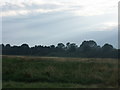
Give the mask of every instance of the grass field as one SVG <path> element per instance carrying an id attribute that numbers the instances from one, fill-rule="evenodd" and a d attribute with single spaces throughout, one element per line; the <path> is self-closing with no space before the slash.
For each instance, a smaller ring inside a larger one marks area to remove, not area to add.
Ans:
<path id="1" fill-rule="evenodd" d="M 118 61 L 117 59 L 113 59 L 87 58 L 70 58 L 50 57 L 40 57 L 20 56 L 2 56 L 2 60 L 3 66 L 2 71 L 3 69 L 3 88 L 101 88 L 118 87 Z"/>

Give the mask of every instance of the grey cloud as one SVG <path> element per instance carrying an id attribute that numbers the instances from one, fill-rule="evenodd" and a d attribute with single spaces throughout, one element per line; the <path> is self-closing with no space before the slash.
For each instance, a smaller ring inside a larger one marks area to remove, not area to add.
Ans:
<path id="1" fill-rule="evenodd" d="M 9 19 L 9 23 L 5 18 L 3 22 L 3 43 L 18 44 L 24 43 L 25 42 L 32 46 L 36 44 L 41 44 L 45 45 L 56 44 L 59 42 L 64 42 L 62 43 L 70 42 L 74 42 L 78 44 L 78 45 L 84 40 L 89 39 L 93 39 L 99 43 L 101 45 L 106 42 L 110 43 L 111 44 L 115 46 L 113 47 L 117 47 L 117 31 L 116 33 L 117 26 L 114 30 L 110 31 L 88 31 L 90 30 L 84 31 L 89 25 L 95 24 L 93 23 L 89 24 L 91 19 L 86 19 L 82 17 L 80 18 L 72 16 L 68 16 L 70 15 L 68 13 L 64 14 L 60 13 L 55 13 L 50 15 L 44 14 L 42 15 L 40 14 L 36 16 L 27 17 L 14 19 L 13 18 Z M 97 23 L 100 21 L 98 20 L 97 21 L 93 21 Z M 91 30 L 93 29 L 95 28 L 91 28 Z"/>
<path id="2" fill-rule="evenodd" d="M 38 13 L 32 14 L 24 16 L 7 17 L 3 17 L 3 43 L 18 44 L 27 43 L 32 46 L 36 44 L 43 44 L 45 45 L 56 44 L 59 42 L 64 42 L 62 43 L 70 42 L 74 42 L 78 44 L 84 40 L 89 39 L 93 39 L 99 43 L 101 45 L 106 42 L 113 44 L 116 48 L 117 45 L 116 34 L 116 29 L 111 31 L 100 31 L 102 32 L 96 31 L 91 31 L 91 32 L 88 30 L 92 30 L 96 29 L 94 27 L 92 28 L 87 29 L 88 27 L 92 25 L 97 24 L 108 21 L 116 21 L 115 18 L 111 18 L 114 16 L 110 15 L 99 16 L 89 17 L 84 17 L 76 16 L 72 15 L 69 11 L 58 11 L 60 12 L 42 13 L 44 14 Z M 52 7 L 52 5 L 49 7 L 49 5 L 43 6 L 37 6 L 37 4 L 35 8 L 48 8 L 60 7 L 58 6 L 54 6 Z M 32 6 L 31 6 L 27 6 L 25 7 L 32 8 Z M 74 7 L 72 8 L 78 8 L 76 7 L 72 6 Z"/>
<path id="3" fill-rule="evenodd" d="M 64 11 L 66 11 L 72 14 L 71 11 L 80 9 L 83 7 L 81 6 L 70 5 L 64 4 L 59 2 L 58 4 L 54 3 L 45 3 L 41 4 L 33 3 L 29 4 L 29 1 L 28 3 L 24 2 L 26 3 L 23 2 L 19 4 L 21 5 L 17 4 L 9 3 L 8 2 L 4 4 L 5 5 L 0 6 L 1 9 L 2 7 L 2 12 L 3 14 L 1 15 L 6 16 L 13 16 L 20 15 L 24 15 L 24 16 L 28 14 L 28 15 L 32 14 L 43 13 L 58 12 L 59 10 L 59 12 Z"/>
<path id="4" fill-rule="evenodd" d="M 52 3 L 48 4 L 47 3 L 45 4 L 30 4 L 30 5 L 26 3 L 22 2 L 24 3 L 20 3 L 24 6 L 22 7 L 16 4 L 8 3 L 6 2 L 4 5 L 0 6 L 1 9 L 2 7 L 2 11 L 16 10 L 29 9 L 27 10 L 31 9 L 29 10 L 40 9 L 54 9 L 62 7 L 60 6 L 62 5 L 57 5 L 53 3 L 52 5 Z M 29 3 L 29 2 L 28 1 L 28 3 Z"/>
<path id="5" fill-rule="evenodd" d="M 2 10 L 3 11 L 16 10 L 20 10 L 22 8 L 20 6 L 10 3 L 6 2 L 5 4 L 0 6 L 0 7 Z"/>

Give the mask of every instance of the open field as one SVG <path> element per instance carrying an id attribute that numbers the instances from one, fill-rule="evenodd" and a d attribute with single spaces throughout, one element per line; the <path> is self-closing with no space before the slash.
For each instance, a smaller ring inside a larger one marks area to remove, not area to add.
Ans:
<path id="1" fill-rule="evenodd" d="M 2 56 L 3 68 L 3 88 L 62 88 L 66 87 L 71 88 L 101 88 L 118 87 L 118 60 L 116 59 L 111 59 L 91 58 L 72 58 L 52 57 L 41 57 L 21 56 Z"/>

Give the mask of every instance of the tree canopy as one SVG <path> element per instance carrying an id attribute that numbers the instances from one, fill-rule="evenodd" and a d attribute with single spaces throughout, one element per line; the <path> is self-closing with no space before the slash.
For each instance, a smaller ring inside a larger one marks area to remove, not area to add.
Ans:
<path id="1" fill-rule="evenodd" d="M 57 46 L 53 45 L 48 46 L 36 45 L 33 47 L 29 47 L 29 45 L 27 44 L 23 44 L 20 46 L 12 46 L 9 44 L 5 44 L 7 45 L 1 44 L 0 46 L 2 49 L 2 54 L 5 55 L 28 55 L 33 56 L 31 55 L 36 56 L 52 56 L 69 57 L 78 57 L 95 58 L 118 58 L 119 52 L 120 50 L 116 49 L 111 45 L 107 43 L 102 46 L 102 47 L 98 45 L 97 44 L 95 41 L 91 40 L 87 41 L 83 41 L 81 45 L 79 46 L 74 43 L 71 43 L 69 42 L 65 44 L 61 43 L 58 43 Z"/>

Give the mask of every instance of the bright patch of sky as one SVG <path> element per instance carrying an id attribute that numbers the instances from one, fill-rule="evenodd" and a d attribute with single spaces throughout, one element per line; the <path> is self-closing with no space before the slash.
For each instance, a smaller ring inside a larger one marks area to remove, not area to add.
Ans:
<path id="1" fill-rule="evenodd" d="M 74 42 L 78 44 L 79 45 L 82 41 L 91 39 L 96 41 L 98 44 L 102 45 L 105 43 L 109 43 L 113 45 L 115 46 L 113 47 L 118 47 L 118 36 L 117 32 L 118 10 L 118 0 L 6 0 L 2 0 L 0 6 L 2 10 L 0 17 L 2 17 L 2 27 L 3 43 L 8 43 L 16 45 L 20 45 L 23 43 L 27 43 L 32 46 L 36 44 L 48 45 L 55 44 L 61 42 L 65 43 L 70 42 Z"/>

